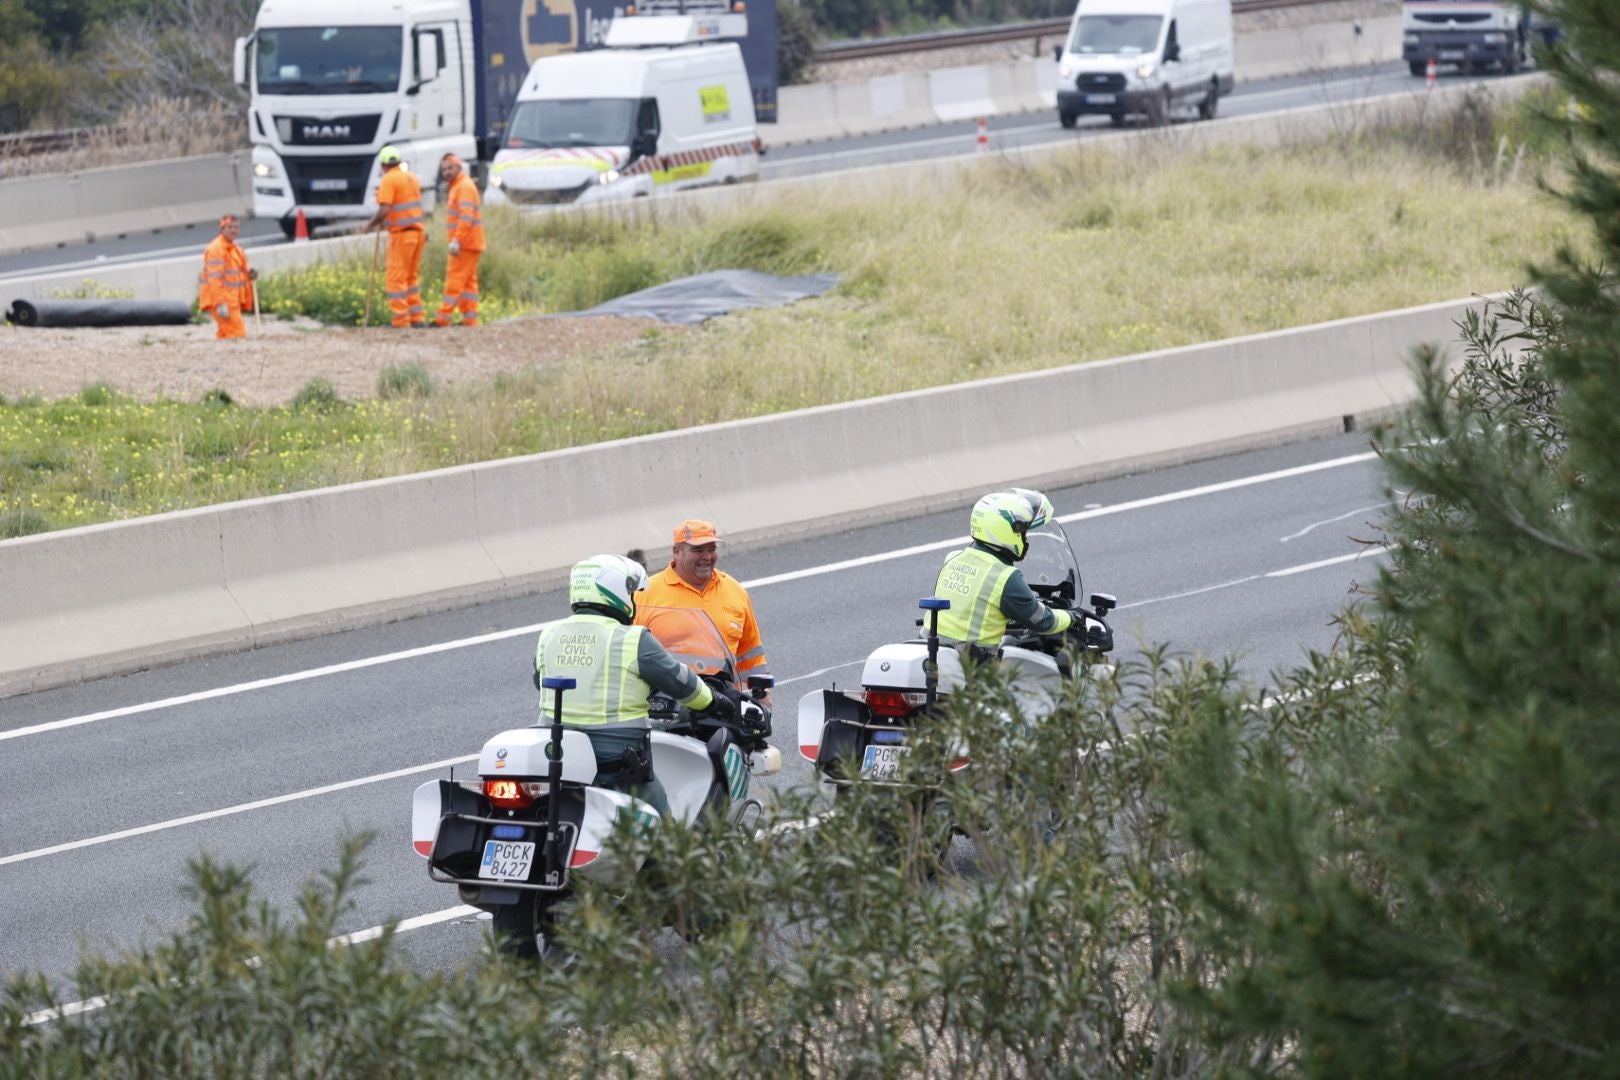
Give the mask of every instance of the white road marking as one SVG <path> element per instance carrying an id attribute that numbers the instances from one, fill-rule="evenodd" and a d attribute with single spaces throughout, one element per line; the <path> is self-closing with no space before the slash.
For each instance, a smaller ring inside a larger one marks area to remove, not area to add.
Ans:
<path id="1" fill-rule="evenodd" d="M 1299 531 L 1280 538 L 1282 544 L 1304 536 L 1320 527 L 1342 521 L 1375 510 L 1379 510 L 1397 504 L 1395 500 L 1357 509 L 1326 520 L 1311 523 Z"/>
<path id="2" fill-rule="evenodd" d="M 55 854 L 89 847 L 289 803 L 412 775 L 444 769 L 477 760 L 477 753 L 340 782 L 173 819 L 0 857 L 0 866 L 23 862 Z"/>
<path id="3" fill-rule="evenodd" d="M 47 733 L 91 723 L 214 699 L 517 637 L 537 634 L 551 622 L 545 622 L 261 679 L 0 732 L 0 742 L 31 735 Z M 1378 456 L 1371 451 L 1119 503 L 1060 516 L 1057 520 L 1065 524 L 1154 507 L 1367 462 Z M 967 543 L 967 536 L 944 540 L 754 579 L 742 583 L 746 588 L 754 589 L 948 549 Z"/>

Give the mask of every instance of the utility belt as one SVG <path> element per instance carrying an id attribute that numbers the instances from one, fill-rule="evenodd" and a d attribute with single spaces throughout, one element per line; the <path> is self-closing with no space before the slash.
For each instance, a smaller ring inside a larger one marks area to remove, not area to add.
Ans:
<path id="1" fill-rule="evenodd" d="M 594 730 L 589 727 L 581 727 L 592 739 L 593 748 L 596 752 L 598 777 L 612 779 L 619 783 L 646 783 L 653 780 L 650 730 L 643 728 L 639 730 L 618 728 L 611 730 Z M 616 752 L 616 757 L 604 752 L 604 741 Z"/>

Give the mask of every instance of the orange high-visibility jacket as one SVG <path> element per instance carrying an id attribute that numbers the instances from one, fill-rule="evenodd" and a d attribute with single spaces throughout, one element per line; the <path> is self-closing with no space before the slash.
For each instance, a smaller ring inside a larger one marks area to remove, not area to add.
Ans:
<path id="1" fill-rule="evenodd" d="M 481 199 L 476 185 L 464 169 L 451 184 L 448 194 L 447 241 L 459 241 L 460 250 L 464 252 L 478 252 L 485 249 L 485 237 L 481 217 Z"/>
<path id="2" fill-rule="evenodd" d="M 671 566 L 651 576 L 646 589 L 635 593 L 636 605 L 677 608 L 697 608 L 707 612 L 737 659 L 739 673 L 763 673 L 767 661 L 748 593 L 736 579 L 716 568 L 707 587 L 701 592 L 684 582 Z"/>
<path id="3" fill-rule="evenodd" d="M 205 250 L 203 271 L 199 273 L 199 308 L 206 311 L 216 308 L 221 302 L 245 311 L 252 308 L 252 295 L 248 275 L 248 265 L 245 253 L 241 248 L 223 235 L 217 235 Z"/>
<path id="4" fill-rule="evenodd" d="M 405 172 L 402 167 L 394 167 L 384 175 L 379 185 L 377 200 L 379 206 L 387 205 L 389 209 L 385 223 L 388 231 L 395 232 L 421 228 L 424 219 L 420 183 L 412 174 Z"/>

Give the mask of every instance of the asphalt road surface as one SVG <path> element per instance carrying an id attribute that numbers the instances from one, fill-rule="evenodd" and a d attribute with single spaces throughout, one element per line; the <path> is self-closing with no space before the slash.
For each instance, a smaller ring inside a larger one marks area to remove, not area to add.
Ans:
<path id="1" fill-rule="evenodd" d="M 453 887 L 433 883 L 409 843 L 410 798 L 415 786 L 469 760 L 496 731 L 534 722 L 531 657 L 539 624 L 566 614 L 563 593 L 555 592 L 145 672 L 0 701 L 0 760 L 5 763 L 0 863 L 0 975 L 40 969 L 60 982 L 70 974 L 81 942 L 99 949 L 125 948 L 183 925 L 190 906 L 179 893 L 187 860 L 203 852 L 254 867 L 252 878 L 268 899 L 289 909 L 302 882 L 334 866 L 340 837 L 366 828 L 378 834 L 347 933 L 403 919 L 402 946 L 419 966 L 450 969 L 470 958 L 487 923 L 461 909 Z M 1363 545 L 1388 500 L 1379 467 L 1362 436 L 1349 434 L 1049 492 L 1079 555 L 1086 590 L 1116 593 L 1119 656 L 1153 641 L 1208 655 L 1236 654 L 1255 680 L 1333 642 L 1332 616 L 1377 569 L 1378 551 Z M 721 566 L 750 586 L 778 687 L 774 742 L 785 756 L 781 775 L 757 782 L 755 792 L 812 781 L 795 747 L 797 698 L 814 689 L 853 682 L 870 648 L 912 635 L 917 598 L 930 594 L 939 562 L 965 535 L 966 510 L 958 510 L 722 555 Z M 664 549 L 660 535 L 645 541 L 654 566 Z"/>

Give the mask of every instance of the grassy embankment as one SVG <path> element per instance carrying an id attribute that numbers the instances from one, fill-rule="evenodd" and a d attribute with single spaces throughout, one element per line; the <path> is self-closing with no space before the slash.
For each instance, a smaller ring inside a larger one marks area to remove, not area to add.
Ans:
<path id="1" fill-rule="evenodd" d="M 787 274 L 841 270 L 845 282 L 825 300 L 724 318 L 691 335 L 650 332 L 641 341 L 479 384 L 434 390 L 421 371 L 386 372 L 376 400 L 346 404 L 312 386 L 284 408 L 244 408 L 219 400 L 141 402 L 99 386 L 66 400 L 0 402 L 0 537 L 439 467 L 1246 334 L 1502 289 L 1524 281 L 1523 265 L 1580 236 L 1578 224 L 1534 186 L 1537 156 L 1500 155 L 1502 133 L 1523 131 L 1523 111 L 1493 118 L 1473 111 L 1432 125 L 1426 133 L 1262 151 L 1240 148 L 1177 155 L 1152 144 L 1121 155 L 1088 153 L 1029 167 L 993 160 L 926 194 L 887 189 L 814 191 L 697 221 L 652 220 L 634 224 L 490 214 L 491 248 L 480 271 L 489 314 L 571 310 L 682 275 L 733 266 Z M 366 266 L 360 263 L 273 278 L 277 306 L 341 324 L 358 322 Z M 434 245 L 423 275 L 430 289 L 442 274 L 443 251 Z"/>

